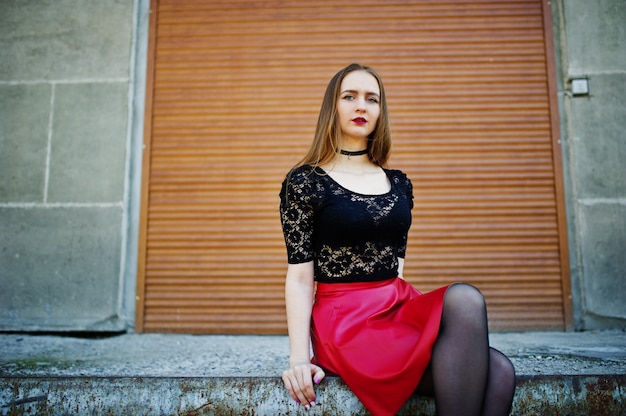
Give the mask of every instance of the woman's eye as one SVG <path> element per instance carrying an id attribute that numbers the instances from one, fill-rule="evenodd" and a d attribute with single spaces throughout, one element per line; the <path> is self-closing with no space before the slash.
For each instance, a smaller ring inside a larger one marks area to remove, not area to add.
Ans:
<path id="1" fill-rule="evenodd" d="M 348 100 L 350 101 L 354 99 L 354 96 L 352 95 L 345 95 L 343 98 L 343 99 Z"/>
<path id="2" fill-rule="evenodd" d="M 372 98 L 369 99 L 369 101 L 373 103 L 377 103 L 379 102 L 377 98 L 372 97 Z"/>

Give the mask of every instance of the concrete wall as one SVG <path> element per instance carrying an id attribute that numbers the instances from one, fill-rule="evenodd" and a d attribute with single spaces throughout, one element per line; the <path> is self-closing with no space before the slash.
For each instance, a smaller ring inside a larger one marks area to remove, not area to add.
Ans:
<path id="1" fill-rule="evenodd" d="M 83 330 L 112 331 L 132 329 L 139 199 L 148 0 L 0 0 L 0 330 Z M 626 327 L 626 166 L 626 108 L 623 97 L 626 92 L 626 3 L 622 0 L 556 0 L 552 3 L 559 88 L 559 104 L 576 329 Z M 590 89 L 589 96 L 572 97 L 568 80 L 578 76 L 588 76 Z"/>
<path id="2" fill-rule="evenodd" d="M 557 56 L 559 62 L 561 137 L 563 145 L 571 263 L 576 325 L 577 329 L 592 329 L 608 327 L 626 327 L 626 78 L 626 2 L 622 0 L 561 0 L 553 2 Z M 570 79 L 587 76 L 590 95 L 572 96 Z"/>
<path id="3" fill-rule="evenodd" d="M 132 80 L 134 0 L 104 1 L 57 0 L 0 0 L 0 330 L 98 330 L 115 331 L 127 328 L 129 319 L 124 312 L 124 292 L 123 275 L 126 255 L 128 208 L 129 147 Z"/>

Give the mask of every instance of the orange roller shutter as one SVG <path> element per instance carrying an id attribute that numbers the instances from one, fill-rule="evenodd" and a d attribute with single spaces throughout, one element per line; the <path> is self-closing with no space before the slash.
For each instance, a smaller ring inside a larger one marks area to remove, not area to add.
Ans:
<path id="1" fill-rule="evenodd" d="M 162 0 L 152 2 L 147 105 L 136 330 L 150 332 L 267 334 L 286 333 L 283 287 L 286 257 L 278 213 L 278 195 L 284 175 L 310 145 L 325 85 L 337 70 L 353 61 L 371 65 L 382 74 L 388 94 L 394 144 L 390 167 L 403 169 L 414 182 L 415 203 L 404 277 L 424 292 L 456 280 L 474 284 L 486 295 L 492 330 L 561 329 L 571 326 L 570 292 L 558 139 L 549 8 L 539 0 L 497 1 L 268 1 L 260 2 L 239 1 Z"/>

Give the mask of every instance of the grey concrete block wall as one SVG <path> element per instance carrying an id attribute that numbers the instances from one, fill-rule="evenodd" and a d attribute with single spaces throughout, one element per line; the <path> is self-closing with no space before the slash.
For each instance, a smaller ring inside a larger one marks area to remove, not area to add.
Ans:
<path id="1" fill-rule="evenodd" d="M 572 270 L 572 284 L 575 294 L 576 325 L 580 329 L 594 329 L 606 327 L 626 327 L 626 303 L 623 295 L 626 291 L 626 169 L 626 108 L 624 104 L 626 93 L 626 2 L 619 0 L 561 0 L 555 3 L 556 33 L 561 82 L 561 127 L 566 176 L 566 194 L 568 209 L 568 225 Z M 569 80 L 579 77 L 588 78 L 590 95 L 573 96 Z"/>
<path id="2" fill-rule="evenodd" d="M 626 290 L 626 279 L 624 275 L 626 268 L 626 205 L 615 203 L 597 203 L 585 204 L 584 200 L 579 206 L 580 236 L 580 248 L 582 256 L 582 267 L 585 272 L 584 281 L 586 322 L 587 326 L 592 325 L 602 325 L 602 318 L 625 318 L 624 306 Z"/>
<path id="3" fill-rule="evenodd" d="M 0 202 L 36 202 L 42 200 L 46 175 L 47 148 L 49 129 L 50 104 L 52 89 L 51 85 L 35 85 L 0 85 Z"/>
<path id="4" fill-rule="evenodd" d="M 82 81 L 86 79 L 102 80 L 104 78 L 124 80 L 128 79 L 131 42 L 133 0 L 113 0 L 101 1 L 79 0 L 2 0 L 0 18 L 0 53 L 3 59 L 0 60 L 0 80 L 6 81 L 45 80 Z"/>
<path id="5" fill-rule="evenodd" d="M 132 85 L 135 1 L 39 0 L 1 0 L 0 15 L 0 330 L 79 330 L 114 331 L 127 329 L 129 320 L 122 309 L 124 284 L 123 277 L 128 210 L 129 120 Z"/>
<path id="6" fill-rule="evenodd" d="M 0 314 L 0 328 L 12 330 L 24 329 L 39 330 L 117 330 L 121 324 L 118 311 L 121 215 L 120 207 L 56 207 L 35 206 L 28 208 L 0 208 L 0 234 L 6 237 L 0 252 L 0 284 L 2 288 Z"/>
<path id="7" fill-rule="evenodd" d="M 48 202 L 112 202 L 121 201 L 124 189 L 124 177 L 128 107 L 128 83 L 98 83 L 62 84 L 55 87 L 54 114 L 51 128 L 54 133 L 54 139 L 51 143 L 48 195 Z"/>
<path id="8" fill-rule="evenodd" d="M 626 91 L 626 64 L 624 73 L 589 75 L 590 96 L 584 97 L 572 97 L 569 107 L 572 127 L 570 141 L 572 145 L 574 170 L 577 184 L 577 197 L 584 199 L 626 197 L 626 170 L 623 165 L 626 158 L 626 133 L 624 124 L 626 119 L 625 95 Z"/>

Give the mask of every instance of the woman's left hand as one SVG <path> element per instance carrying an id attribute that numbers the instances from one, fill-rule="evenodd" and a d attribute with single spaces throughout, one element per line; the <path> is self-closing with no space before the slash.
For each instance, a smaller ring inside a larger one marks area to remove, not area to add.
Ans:
<path id="1" fill-rule="evenodd" d="M 283 372 L 282 377 L 285 386 L 292 398 L 300 403 L 308 410 L 316 404 L 316 395 L 314 390 L 313 383 L 319 384 L 325 376 L 324 371 L 320 367 L 308 362 L 302 362 L 294 365 L 289 369 Z"/>

